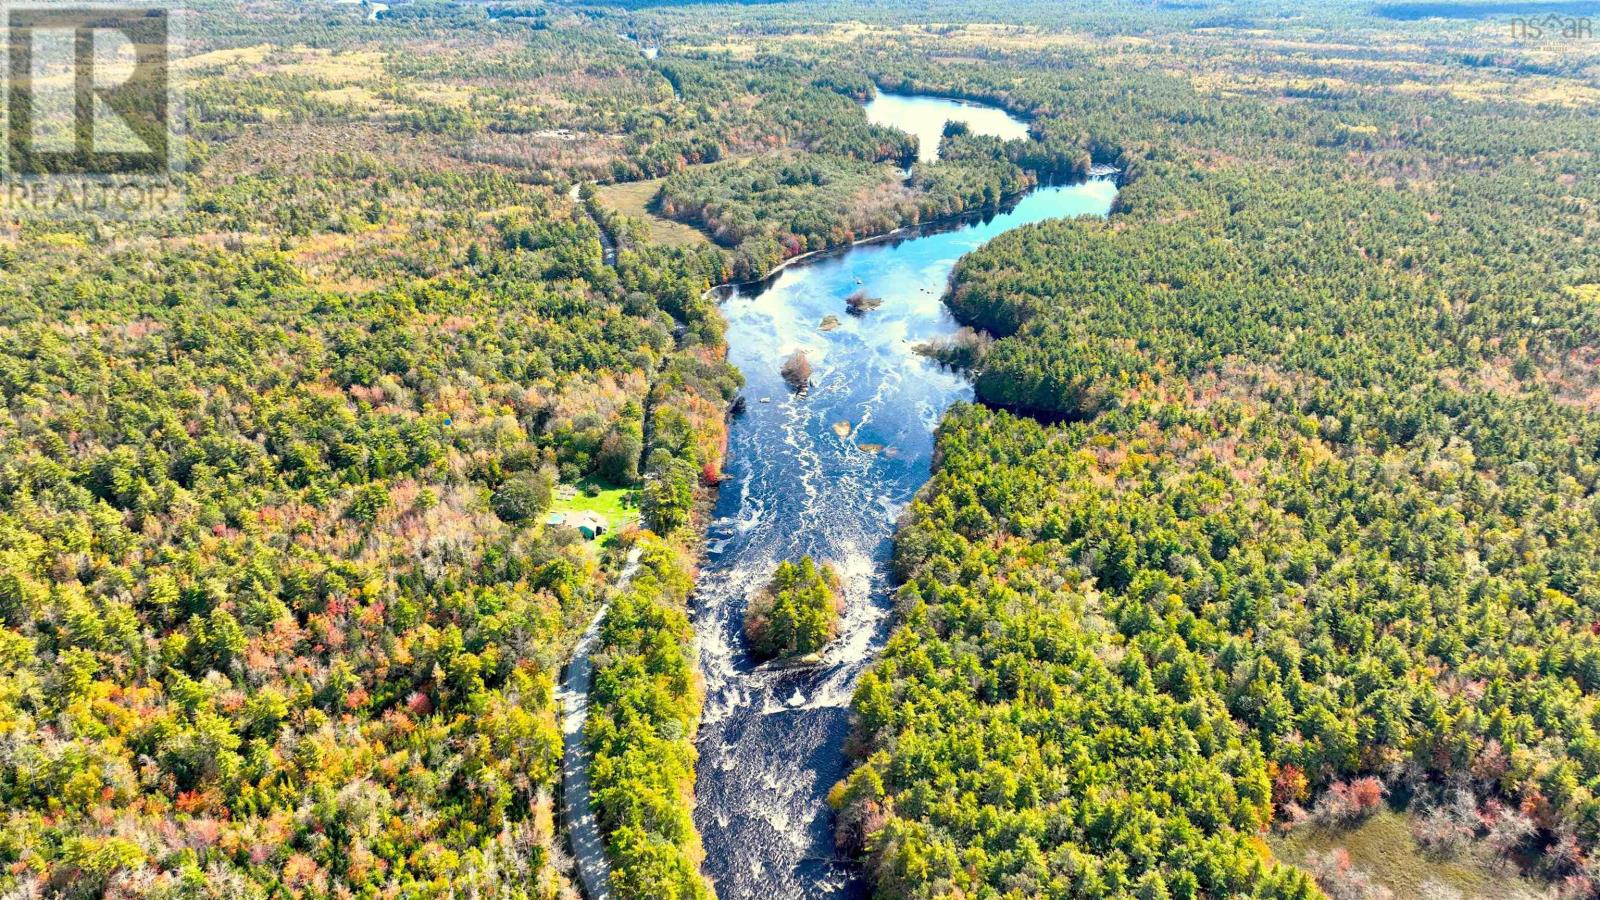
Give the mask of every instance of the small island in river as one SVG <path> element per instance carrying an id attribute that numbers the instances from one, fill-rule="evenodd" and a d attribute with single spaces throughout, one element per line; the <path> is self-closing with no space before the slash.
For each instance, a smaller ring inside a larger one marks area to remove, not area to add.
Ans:
<path id="1" fill-rule="evenodd" d="M 821 650 L 837 636 L 843 605 L 841 582 L 836 572 L 826 564 L 818 565 L 807 554 L 796 563 L 785 561 L 780 564 L 763 590 L 750 599 L 745 611 L 744 629 L 752 654 L 762 659 L 781 659 L 798 663 L 819 662 Z"/>
<path id="2" fill-rule="evenodd" d="M 851 315 L 860 316 L 881 306 L 883 301 L 880 297 L 873 296 L 862 287 L 849 295 L 846 299 L 847 310 Z"/>
<path id="3" fill-rule="evenodd" d="M 808 358 L 803 350 L 796 350 L 785 360 L 780 369 L 780 374 L 792 390 L 799 392 L 806 390 L 810 382 L 812 371 Z"/>

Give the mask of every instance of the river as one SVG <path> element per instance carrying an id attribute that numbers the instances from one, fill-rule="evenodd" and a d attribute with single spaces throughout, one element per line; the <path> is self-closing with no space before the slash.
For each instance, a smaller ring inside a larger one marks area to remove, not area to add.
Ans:
<path id="1" fill-rule="evenodd" d="M 724 303 L 730 359 L 746 375 L 746 410 L 732 420 L 726 470 L 696 597 L 696 625 L 707 699 L 700 733 L 696 820 L 708 854 L 704 866 L 723 900 L 859 897 L 866 891 L 852 865 L 834 858 L 827 791 L 843 773 L 848 704 L 856 680 L 882 645 L 889 627 L 888 564 L 896 519 L 929 476 L 935 425 L 949 404 L 972 397 L 968 380 L 914 353 L 914 344 L 958 329 L 941 299 L 956 260 L 1005 230 L 1054 217 L 1107 214 L 1116 193 L 1115 181 L 1104 177 L 1064 186 L 1043 187 L 990 217 L 907 233 L 794 264 L 761 287 L 735 289 Z M 820 667 L 786 670 L 757 665 L 745 654 L 741 625 L 745 599 L 765 581 L 779 561 L 807 553 L 836 567 L 844 579 L 847 607 L 840 638 L 830 646 Z M 810 391 L 791 394 L 779 375 L 780 361 L 795 349 L 805 350 L 815 370 Z M 845 297 L 860 288 L 884 300 L 882 306 L 859 318 L 846 314 Z M 819 327 L 828 315 L 838 319 L 832 331 Z"/>

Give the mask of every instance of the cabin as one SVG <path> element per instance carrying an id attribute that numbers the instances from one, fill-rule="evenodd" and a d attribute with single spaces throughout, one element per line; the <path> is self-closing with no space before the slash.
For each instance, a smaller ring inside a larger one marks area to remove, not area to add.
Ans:
<path id="1" fill-rule="evenodd" d="M 566 525 L 575 528 L 583 535 L 586 540 L 592 540 L 607 533 L 608 521 L 605 516 L 592 512 L 579 512 L 567 517 Z"/>
<path id="2" fill-rule="evenodd" d="M 581 511 L 572 513 L 550 512 L 545 519 L 545 526 L 550 527 L 568 527 L 576 529 L 587 540 L 592 540 L 607 533 L 609 523 L 606 517 L 594 512 Z"/>

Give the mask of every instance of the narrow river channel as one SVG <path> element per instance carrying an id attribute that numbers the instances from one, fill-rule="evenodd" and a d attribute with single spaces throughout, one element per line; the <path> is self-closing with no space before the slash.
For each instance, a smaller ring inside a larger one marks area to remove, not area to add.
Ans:
<path id="1" fill-rule="evenodd" d="M 941 299 L 956 260 L 1004 231 L 1048 218 L 1107 214 L 1117 191 L 1112 178 L 1094 178 L 1081 183 L 1039 188 L 991 217 L 905 235 L 792 265 L 762 288 L 737 288 L 724 303 L 730 357 L 747 378 L 747 410 L 732 420 L 726 482 L 721 490 L 696 600 L 698 637 L 707 698 L 700 734 L 697 820 L 707 852 L 705 867 L 722 900 L 857 897 L 865 888 L 848 862 L 835 859 L 826 793 L 842 773 L 850 692 L 887 637 L 890 603 L 888 566 L 895 520 L 929 476 L 934 427 L 949 404 L 972 397 L 967 380 L 914 353 L 915 344 L 958 329 Z M 783 670 L 755 665 L 745 652 L 741 626 L 745 599 L 765 581 L 779 561 L 805 554 L 834 565 L 845 580 L 847 611 L 841 634 L 817 668 Z M 805 349 L 814 369 L 812 389 L 801 395 L 790 393 L 779 375 L 780 361 L 795 349 Z M 846 314 L 845 297 L 862 288 L 884 303 L 860 318 Z M 951 111 L 920 112 L 958 119 L 970 104 Z"/>

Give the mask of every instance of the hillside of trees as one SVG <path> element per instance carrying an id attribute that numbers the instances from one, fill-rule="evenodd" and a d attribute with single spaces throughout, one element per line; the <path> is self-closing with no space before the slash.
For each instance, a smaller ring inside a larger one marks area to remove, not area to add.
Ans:
<path id="1" fill-rule="evenodd" d="M 721 255 L 635 246 L 607 267 L 591 217 L 533 177 L 435 152 L 384 153 L 411 142 L 414 127 L 391 107 L 474 86 L 464 72 L 396 74 L 381 35 L 448 34 L 448 23 L 365 25 L 357 8 L 329 23 L 285 3 L 197 10 L 188 210 L 156 221 L 26 221 L 0 255 L 0 608 L 4 615 L 0 710 L 9 749 L 0 765 L 0 887 L 49 896 L 571 896 L 570 869 L 554 806 L 562 748 L 552 688 L 577 630 L 607 593 L 621 558 L 541 525 L 554 483 L 590 479 L 640 491 L 645 525 L 682 547 L 697 540 L 689 521 L 721 463 L 725 411 L 741 380 L 723 358 L 720 318 L 704 290 L 727 273 Z M 673 555 L 616 602 L 626 610 L 654 590 L 681 607 L 686 566 Z M 626 782 L 608 793 L 608 823 L 649 798 Z M 651 640 L 690 646 L 680 618 L 651 621 Z M 383 109 L 356 114 L 343 105 L 369 82 Z M 641 875 L 633 896 L 664 896 Z M 690 801 L 673 795 L 673 815 L 686 822 Z M 579 28 L 561 40 L 592 45 Z"/>

